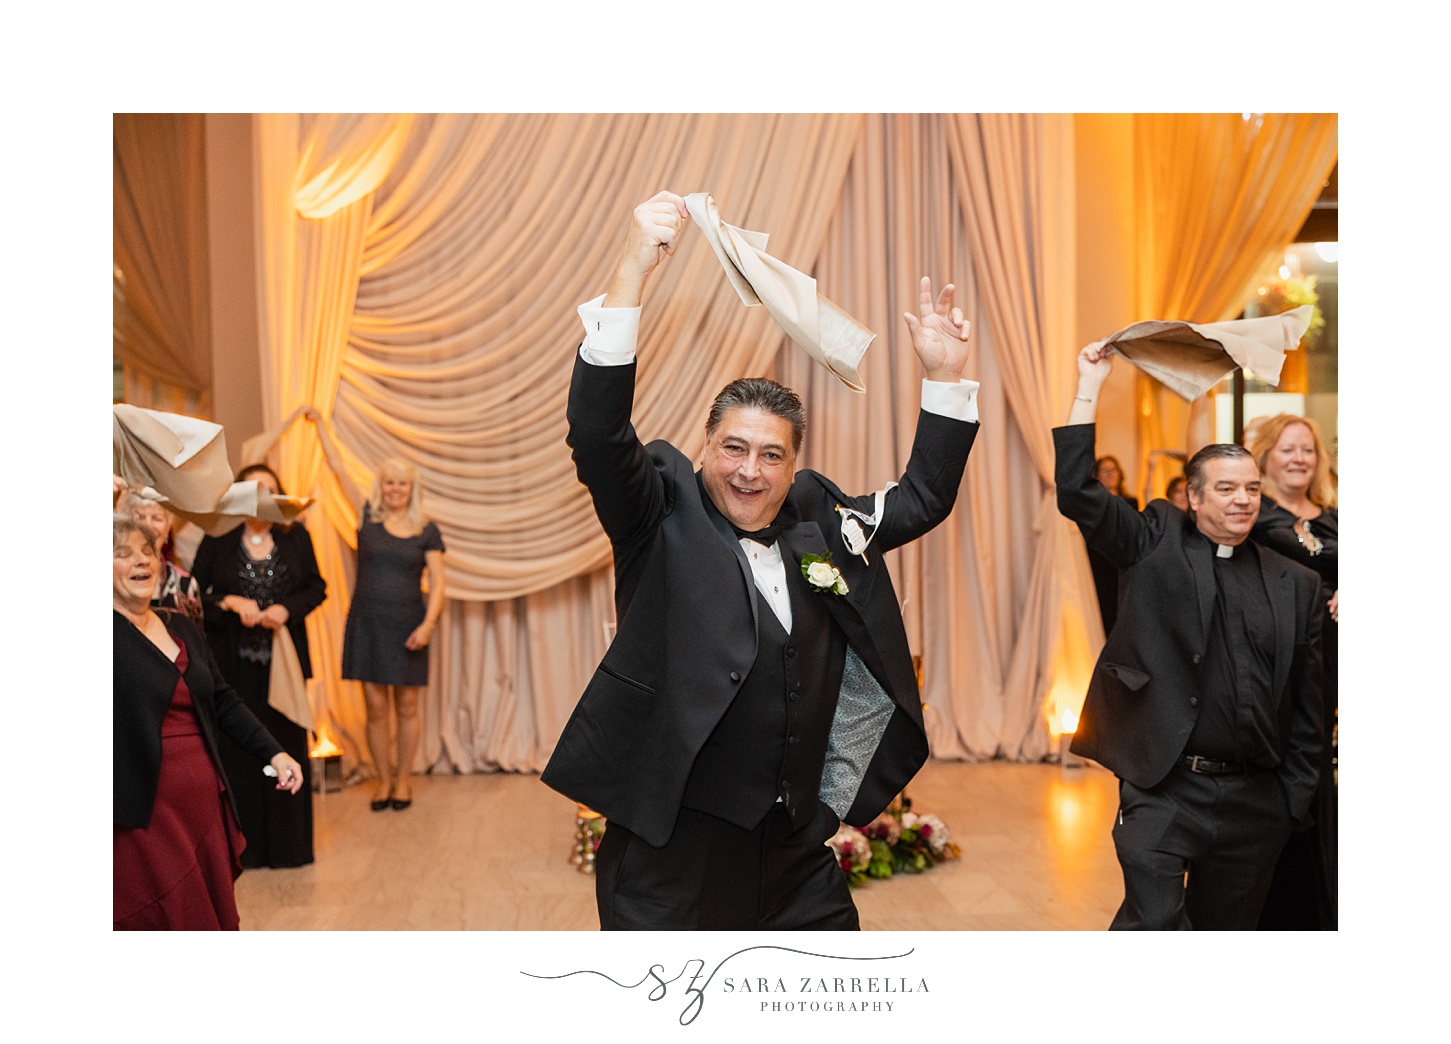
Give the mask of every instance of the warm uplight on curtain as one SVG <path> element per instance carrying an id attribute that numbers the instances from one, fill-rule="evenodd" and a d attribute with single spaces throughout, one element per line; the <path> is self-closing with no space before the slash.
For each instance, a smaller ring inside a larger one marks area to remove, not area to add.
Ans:
<path id="1" fill-rule="evenodd" d="M 879 334 L 867 357 L 868 396 L 852 396 L 800 368 L 764 309 L 743 309 L 704 240 L 691 234 L 648 287 L 642 321 L 634 418 L 639 433 L 697 453 L 708 399 L 730 378 L 774 374 L 802 390 L 811 420 L 803 462 L 868 492 L 901 470 L 918 407 L 920 374 L 900 324 L 919 275 L 955 281 L 975 326 L 984 424 L 954 516 L 918 544 L 889 556 L 914 647 L 922 652 L 933 753 L 948 757 L 1038 758 L 1050 750 L 1048 718 L 1082 695 L 1102 635 L 1082 540 L 1053 504 L 1051 435 L 1072 395 L 1076 273 L 1074 142 L 1070 116 L 603 115 L 255 116 L 261 354 L 265 421 L 272 427 L 307 403 L 329 418 L 358 485 L 385 456 L 403 455 L 418 467 L 429 512 L 445 534 L 448 602 L 434 640 L 419 770 L 538 770 L 603 650 L 613 612 L 608 548 L 563 442 L 567 378 L 581 334 L 574 307 L 604 292 L 632 208 L 659 189 L 713 192 L 725 221 L 770 233 L 772 254 L 819 279 L 822 291 Z M 1230 114 L 1238 129 L 1149 116 L 1136 134 L 1139 317 L 1221 319 L 1266 255 L 1284 248 L 1334 157 L 1334 117 L 1266 117 L 1258 123 Z M 320 499 L 308 522 L 330 597 L 307 621 L 329 713 L 351 768 L 364 744 L 359 687 L 337 680 L 358 512 L 323 465 L 311 424 L 289 428 L 276 451 L 286 487 Z"/>
<path id="2" fill-rule="evenodd" d="M 1273 265 L 1301 227 L 1336 160 L 1338 123 L 1336 114 L 1227 114 L 1141 114 L 1134 116 L 1136 293 L 1134 318 L 1212 322 L 1237 317 L 1265 265 Z M 1165 390 L 1148 376 L 1135 373 L 1135 401 L 1142 469 L 1147 469 L 1151 449 L 1183 449 L 1183 430 L 1166 430 Z"/>
<path id="3" fill-rule="evenodd" d="M 310 117 L 309 132 L 298 159 L 297 178 L 294 200 L 298 214 L 307 219 L 323 219 L 356 202 L 375 190 L 392 169 L 408 137 L 413 117 L 407 114 L 382 115 L 368 114 L 327 114 Z"/>

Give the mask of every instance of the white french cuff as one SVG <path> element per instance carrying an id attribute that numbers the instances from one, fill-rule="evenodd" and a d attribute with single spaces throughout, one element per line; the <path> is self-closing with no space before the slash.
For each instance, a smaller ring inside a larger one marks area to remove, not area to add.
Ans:
<path id="1" fill-rule="evenodd" d="M 924 378 L 922 382 L 921 407 L 927 412 L 966 422 L 978 422 L 977 393 L 981 383 L 961 378 L 956 384 L 934 381 Z"/>
<path id="2" fill-rule="evenodd" d="M 625 308 L 604 308 L 602 303 L 606 295 L 602 295 L 577 307 L 577 312 L 584 328 L 584 339 L 580 347 L 580 356 L 585 362 L 595 365 L 624 365 L 634 361 L 641 309 L 637 307 Z"/>

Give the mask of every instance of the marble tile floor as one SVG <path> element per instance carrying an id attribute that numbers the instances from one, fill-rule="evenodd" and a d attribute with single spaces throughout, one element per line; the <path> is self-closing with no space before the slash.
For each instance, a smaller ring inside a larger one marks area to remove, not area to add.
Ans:
<path id="1" fill-rule="evenodd" d="M 592 878 L 570 864 L 575 806 L 530 775 L 416 776 L 411 809 L 373 813 L 367 783 L 314 799 L 316 863 L 298 869 L 245 871 L 236 885 L 243 930 L 597 930 Z M 942 817 L 963 855 L 925 873 L 871 882 L 854 892 L 864 930 L 1103 930 L 1123 895 L 1110 832 L 1118 793 L 1113 775 L 1093 765 L 1064 774 L 1056 765 L 934 762 L 928 764 L 907 791 L 917 810 Z"/>

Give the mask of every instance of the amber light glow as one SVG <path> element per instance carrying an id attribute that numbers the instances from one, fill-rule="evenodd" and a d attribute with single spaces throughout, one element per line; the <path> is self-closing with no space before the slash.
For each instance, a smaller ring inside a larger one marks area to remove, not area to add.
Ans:
<path id="1" fill-rule="evenodd" d="M 1050 731 L 1057 735 L 1072 734 L 1076 732 L 1079 718 L 1078 713 L 1070 708 L 1064 707 L 1059 710 L 1055 721 L 1050 726 Z"/>
<path id="2" fill-rule="evenodd" d="M 317 738 L 309 753 L 309 758 L 327 758 L 342 754 L 342 749 L 333 742 L 324 728 L 319 731 Z"/>
<path id="3" fill-rule="evenodd" d="M 1080 711 L 1083 699 L 1083 688 L 1061 675 L 1055 682 L 1045 703 L 1044 712 L 1050 733 L 1056 739 L 1062 736 L 1074 734 L 1078 726 Z"/>

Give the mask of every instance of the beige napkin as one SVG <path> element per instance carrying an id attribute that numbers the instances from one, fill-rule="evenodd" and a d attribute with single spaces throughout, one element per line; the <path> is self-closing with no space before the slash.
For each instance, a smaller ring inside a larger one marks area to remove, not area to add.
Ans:
<path id="1" fill-rule="evenodd" d="M 854 391 L 865 392 L 859 370 L 863 355 L 876 335 L 816 290 L 816 280 L 766 253 L 767 235 L 726 224 L 720 218 L 712 197 L 706 193 L 693 193 L 685 197 L 688 212 L 710 242 L 730 281 L 747 307 L 762 305 L 793 341 Z"/>
<path id="2" fill-rule="evenodd" d="M 254 480 L 232 483 L 223 429 L 213 422 L 119 403 L 113 405 L 113 470 L 146 499 L 165 504 L 172 512 L 200 526 L 207 534 L 219 537 L 249 517 L 280 524 L 289 524 L 314 502 L 312 498 L 273 495 Z M 277 430 L 249 440 L 243 447 L 243 461 L 261 460 L 286 428 L 303 413 L 300 408 Z M 250 459 L 249 450 L 258 454 Z"/>
<path id="3" fill-rule="evenodd" d="M 310 730 L 313 726 L 313 717 L 299 658 L 287 627 L 283 626 L 274 630 L 270 669 L 268 699 L 269 705 L 297 725 Z"/>
<path id="4" fill-rule="evenodd" d="M 253 518 L 285 525 L 291 523 L 314 502 L 313 498 L 303 498 L 271 494 L 254 479 L 231 484 L 210 510 L 204 512 L 183 510 L 174 504 L 168 504 L 176 514 L 196 524 L 209 535 L 216 536 L 229 532 L 246 519 Z"/>
<path id="5" fill-rule="evenodd" d="M 1303 305 L 1289 311 L 1270 316 L 1202 324 L 1179 321 L 1151 320 L 1133 324 L 1111 335 L 1104 341 L 1135 365 L 1189 402 L 1198 398 L 1236 368 L 1244 367 L 1273 386 L 1278 385 L 1286 351 L 1295 350 L 1313 317 L 1313 306 Z"/>
<path id="6" fill-rule="evenodd" d="M 209 511 L 232 482 L 221 425 L 206 421 L 119 403 L 113 405 L 113 472 L 133 487 L 151 486 L 177 509 Z"/>

